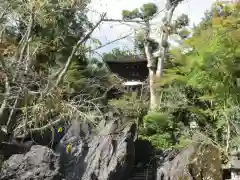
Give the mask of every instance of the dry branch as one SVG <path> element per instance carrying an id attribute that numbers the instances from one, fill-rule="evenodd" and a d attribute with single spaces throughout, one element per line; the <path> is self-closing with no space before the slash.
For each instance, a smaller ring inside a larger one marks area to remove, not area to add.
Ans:
<path id="1" fill-rule="evenodd" d="M 103 19 L 103 21 L 108 22 L 115 22 L 124 23 L 122 22 L 129 23 L 134 23 L 143 24 L 144 26 L 145 22 L 146 21 L 140 20 L 130 20 L 116 19 Z"/>
<path id="2" fill-rule="evenodd" d="M 10 88 L 9 79 L 7 73 L 7 68 L 4 61 L 2 56 L 0 54 L 0 62 L 4 72 L 5 76 L 5 89 L 4 98 L 0 108 L 0 118 L 1 120 L 3 119 L 4 111 L 6 108 L 7 104 L 7 100 L 10 93 Z M 1 124 L 3 122 L 0 123 Z"/>
<path id="3" fill-rule="evenodd" d="M 21 64 L 23 59 L 24 55 L 25 52 L 30 39 L 31 34 L 34 23 L 34 14 L 32 11 L 31 14 L 29 22 L 26 33 L 21 40 L 19 44 L 18 48 L 16 52 L 16 60 L 18 63 L 17 62 L 17 67 Z M 17 70 L 13 78 L 13 82 L 14 80 L 15 82 L 16 76 L 18 76 L 18 72 Z M 28 63 L 30 63 L 29 61 Z"/>
<path id="4" fill-rule="evenodd" d="M 58 78 L 53 88 L 52 89 L 56 88 L 60 83 L 63 79 L 65 75 L 71 64 L 73 58 L 78 49 L 83 43 L 87 41 L 95 29 L 101 24 L 103 20 L 106 15 L 106 13 L 102 14 L 100 19 L 95 25 L 86 35 L 86 36 L 83 37 L 83 39 L 79 40 L 75 46 L 74 47 L 63 69 L 60 73 Z"/>
<path id="5" fill-rule="evenodd" d="M 95 51 L 108 45 L 118 41 L 126 38 L 130 36 L 132 33 L 130 33 L 122 37 L 120 37 L 112 41 L 106 43 L 95 48 L 89 51 Z"/>
<path id="6" fill-rule="evenodd" d="M 0 23 L 6 14 L 7 12 L 7 11 L 10 7 L 10 5 L 8 5 L 2 12 L 0 16 Z"/>

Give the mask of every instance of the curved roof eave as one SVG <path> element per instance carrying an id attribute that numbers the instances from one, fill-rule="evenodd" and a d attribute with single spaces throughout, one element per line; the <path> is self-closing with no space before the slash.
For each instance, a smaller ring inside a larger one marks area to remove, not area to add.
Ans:
<path id="1" fill-rule="evenodd" d="M 146 58 L 138 56 L 124 56 L 122 57 L 118 58 L 120 59 L 113 59 L 105 61 L 107 64 L 107 62 L 122 63 L 129 63 L 142 62 L 146 62 L 147 60 Z"/>

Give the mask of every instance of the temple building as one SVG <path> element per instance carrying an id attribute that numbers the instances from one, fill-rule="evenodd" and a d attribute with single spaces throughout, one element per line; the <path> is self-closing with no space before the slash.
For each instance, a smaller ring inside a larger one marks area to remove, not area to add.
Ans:
<path id="1" fill-rule="evenodd" d="M 137 56 L 125 56 L 118 59 L 109 60 L 105 62 L 109 69 L 109 70 L 115 74 L 124 81 L 123 85 L 128 86 L 137 86 L 141 85 L 147 80 L 148 76 L 147 60 L 144 58 Z"/>

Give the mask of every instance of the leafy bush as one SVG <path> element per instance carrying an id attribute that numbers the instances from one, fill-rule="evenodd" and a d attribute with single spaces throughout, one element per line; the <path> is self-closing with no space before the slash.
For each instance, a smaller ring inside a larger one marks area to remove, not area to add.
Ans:
<path id="1" fill-rule="evenodd" d="M 143 122 L 146 135 L 151 135 L 161 133 L 167 131 L 167 130 L 169 127 L 169 119 L 167 114 L 156 112 L 152 112 L 143 117 Z"/>
<path id="2" fill-rule="evenodd" d="M 168 134 L 154 134 L 156 135 L 149 136 L 145 136 L 141 135 L 140 137 L 141 139 L 145 139 L 151 142 L 154 148 L 157 149 L 166 149 L 173 146 L 174 143 L 173 143 L 170 135 Z"/>
<path id="3" fill-rule="evenodd" d="M 137 97 L 135 93 L 134 93 L 127 95 L 129 94 L 124 95 L 119 99 L 114 99 L 109 101 L 109 104 L 114 106 L 115 107 L 119 109 L 126 115 L 132 117 L 140 117 L 144 114 L 146 113 L 148 106 L 148 102 L 141 98 Z"/>

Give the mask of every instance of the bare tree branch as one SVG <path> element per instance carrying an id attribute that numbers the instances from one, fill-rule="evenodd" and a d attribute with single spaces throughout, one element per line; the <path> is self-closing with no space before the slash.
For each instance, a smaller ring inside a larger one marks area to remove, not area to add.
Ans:
<path id="1" fill-rule="evenodd" d="M 7 12 L 7 11 L 10 7 L 10 5 L 8 5 L 2 12 L 0 16 L 0 23 L 6 14 Z"/>
<path id="2" fill-rule="evenodd" d="M 130 36 L 132 33 L 130 33 L 122 37 L 120 37 L 112 41 L 106 43 L 95 48 L 89 51 L 95 51 L 108 45 L 118 41 L 126 38 Z"/>
<path id="3" fill-rule="evenodd" d="M 54 121 L 39 128 L 30 129 L 28 132 L 30 133 L 39 132 L 44 130 L 50 128 L 59 124 L 63 121 L 65 121 L 61 118 L 59 118 L 59 119 Z"/>
<path id="4" fill-rule="evenodd" d="M 5 70 L 5 90 L 4 99 L 1 105 L 0 110 L 0 117 L 1 121 L 3 119 L 4 111 L 7 105 L 7 100 L 10 93 L 10 89 L 9 78 L 8 78 L 6 66 L 2 56 L 0 54 L 0 59 L 1 67 L 2 65 L 4 72 Z"/>
<path id="5" fill-rule="evenodd" d="M 163 68 L 164 62 L 166 58 L 169 47 L 168 49 L 168 44 L 167 46 L 163 46 L 163 44 L 166 44 L 170 34 L 169 32 L 166 32 L 162 30 L 161 35 L 161 39 L 159 44 L 162 46 L 161 50 L 161 54 L 159 58 L 158 59 L 156 74 L 157 77 L 160 78 L 163 76 Z M 165 26 L 168 26 L 170 27 L 172 18 L 173 17 L 173 13 L 176 7 L 177 6 L 174 6 L 170 8 L 166 13 L 166 19 Z M 167 28 L 169 27 L 165 27 Z"/>
<path id="6" fill-rule="evenodd" d="M 19 45 L 20 50 L 18 50 L 17 49 L 16 55 L 17 67 L 21 64 L 24 56 L 25 51 L 28 46 L 31 34 L 34 21 L 34 14 L 32 10 L 31 9 L 31 14 L 25 38 L 23 39 L 22 44 Z M 13 108 L 11 109 L 6 126 L 7 126 L 7 131 L 10 132 L 12 131 L 13 125 L 16 123 L 11 121 L 14 119 L 15 122 L 14 116 L 21 102 L 21 97 L 22 93 L 21 90 L 22 88 L 20 84 L 20 90 L 14 102 Z M 19 75 L 21 75 L 29 73 L 27 72 L 29 65 L 30 61 L 29 58 L 25 67 L 25 71 L 21 71 L 24 72 Z M 19 71 L 16 71 L 13 77 L 12 81 L 14 82 L 19 74 L 18 75 Z M 26 96 L 27 95 L 26 90 L 24 87 L 24 96 Z M 21 83 L 24 83 L 24 77 L 21 81 Z M 27 57 L 28 59 L 29 57 L 29 53 Z M 18 54 L 19 52 L 20 51 L 20 54 Z"/>
<path id="7" fill-rule="evenodd" d="M 21 92 L 19 92 L 16 99 L 15 99 L 13 107 L 10 112 L 10 116 L 9 114 L 8 119 L 6 126 L 7 128 L 7 132 L 11 132 L 13 123 L 12 122 L 13 116 L 15 115 L 16 111 L 20 104 L 20 96 Z"/>
<path id="8" fill-rule="evenodd" d="M 18 61 L 17 65 L 18 63 L 17 67 L 21 62 L 22 64 L 23 56 L 24 58 L 24 53 L 26 49 L 29 42 L 30 36 L 31 34 L 34 21 L 34 14 L 32 11 L 31 14 L 30 19 L 26 33 L 26 35 L 22 38 L 21 43 L 20 43 L 18 48 L 22 48 L 19 50 L 19 49 L 17 50 L 16 55 L 16 60 Z M 17 75 L 18 75 L 18 71 L 17 70 L 13 78 L 13 80 L 14 82 Z M 20 51 L 20 54 L 19 52 Z"/>
<path id="9" fill-rule="evenodd" d="M 80 46 L 81 45 L 88 40 L 91 35 L 95 29 L 99 26 L 105 17 L 106 15 L 106 13 L 102 14 L 100 19 L 95 25 L 89 32 L 89 33 L 86 34 L 83 39 L 79 40 L 75 46 L 74 47 L 63 69 L 60 73 L 58 78 L 53 88 L 53 89 L 58 86 L 61 81 L 62 81 L 65 75 L 71 64 L 73 58 L 75 54 Z"/>
<path id="10" fill-rule="evenodd" d="M 116 19 L 103 19 L 103 21 L 108 22 L 115 22 L 124 23 L 122 22 L 129 23 L 136 23 L 144 25 L 145 23 L 145 21 L 141 20 L 130 20 Z"/>

